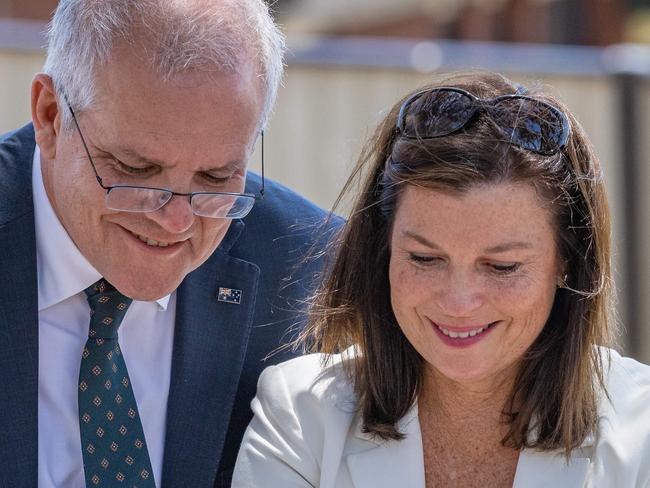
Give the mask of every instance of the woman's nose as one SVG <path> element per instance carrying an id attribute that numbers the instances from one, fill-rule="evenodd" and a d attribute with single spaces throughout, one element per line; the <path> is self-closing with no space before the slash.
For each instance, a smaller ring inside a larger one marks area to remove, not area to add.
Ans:
<path id="1" fill-rule="evenodd" d="M 448 273 L 447 279 L 442 283 L 437 296 L 438 305 L 443 312 L 451 317 L 470 317 L 482 306 L 484 299 L 484 293 L 481 277 L 470 271 L 453 270 Z"/>

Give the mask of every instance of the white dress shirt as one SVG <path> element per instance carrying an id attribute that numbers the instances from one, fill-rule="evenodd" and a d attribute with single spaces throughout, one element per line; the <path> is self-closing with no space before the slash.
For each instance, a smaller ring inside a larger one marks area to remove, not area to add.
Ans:
<path id="1" fill-rule="evenodd" d="M 84 488 L 85 484 L 79 427 L 77 389 L 81 356 L 88 335 L 90 314 L 84 290 L 102 277 L 79 251 L 56 216 L 46 194 L 42 177 L 38 145 L 35 152 L 32 178 L 36 233 L 38 284 L 39 342 L 38 422 L 38 488 Z M 175 293 L 154 302 L 133 301 L 119 330 L 119 341 L 128 369 L 141 419 L 156 483 L 161 483 L 167 404 L 169 390 L 175 315 Z"/>

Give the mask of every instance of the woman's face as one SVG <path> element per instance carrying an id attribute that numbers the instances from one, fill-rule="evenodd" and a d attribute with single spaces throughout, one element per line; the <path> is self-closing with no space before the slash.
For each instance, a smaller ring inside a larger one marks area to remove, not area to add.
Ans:
<path id="1" fill-rule="evenodd" d="M 531 185 L 505 183 L 477 186 L 462 194 L 455 194 L 408 185 L 399 198 L 390 239 L 391 251 L 389 270 L 392 309 L 403 333 L 428 364 L 433 374 L 461 383 L 474 383 L 507 378 L 544 326 L 552 306 L 560 273 L 552 215 Z"/>

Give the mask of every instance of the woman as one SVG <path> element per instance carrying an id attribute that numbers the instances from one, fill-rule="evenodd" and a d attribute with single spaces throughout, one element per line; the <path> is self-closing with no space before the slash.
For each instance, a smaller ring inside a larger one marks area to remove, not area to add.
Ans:
<path id="1" fill-rule="evenodd" d="M 442 79 L 398 102 L 381 124 L 346 188 L 361 180 L 361 190 L 340 240 L 337 256 L 315 302 L 305 337 L 314 353 L 265 370 L 252 405 L 255 416 L 244 438 L 234 476 L 234 487 L 528 487 L 650 487 L 650 369 L 607 348 L 611 341 L 610 218 L 600 166 L 583 130 L 562 103 L 544 94 L 527 94 L 505 78 L 491 74 L 462 74 Z"/>

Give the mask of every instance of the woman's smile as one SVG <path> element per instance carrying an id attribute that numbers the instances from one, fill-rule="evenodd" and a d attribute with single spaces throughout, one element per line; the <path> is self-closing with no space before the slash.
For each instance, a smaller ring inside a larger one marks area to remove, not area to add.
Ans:
<path id="1" fill-rule="evenodd" d="M 499 324 L 499 321 L 486 323 L 482 325 L 464 326 L 453 326 L 440 324 L 432 321 L 433 330 L 436 332 L 441 341 L 452 347 L 469 347 L 488 337 L 489 333 Z"/>

